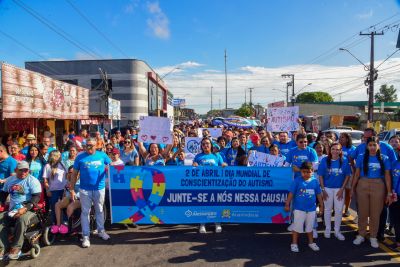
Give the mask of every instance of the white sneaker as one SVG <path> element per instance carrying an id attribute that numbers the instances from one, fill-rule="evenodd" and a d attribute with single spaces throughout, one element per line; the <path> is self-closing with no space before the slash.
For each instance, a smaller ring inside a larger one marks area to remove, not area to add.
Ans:
<path id="1" fill-rule="evenodd" d="M 379 246 L 379 244 L 377 238 L 370 238 L 370 241 L 371 247 L 376 248 L 380 247 Z"/>
<path id="2" fill-rule="evenodd" d="M 316 229 L 313 229 L 313 237 L 314 239 L 318 238 L 318 233 Z"/>
<path id="3" fill-rule="evenodd" d="M 325 230 L 324 233 L 324 237 L 326 238 L 330 238 L 331 236 L 331 231 L 329 230 Z"/>
<path id="4" fill-rule="evenodd" d="M 319 251 L 320 249 L 317 245 L 316 243 L 312 243 L 307 245 L 314 251 Z"/>
<path id="5" fill-rule="evenodd" d="M 221 233 L 222 232 L 222 228 L 221 224 L 217 223 L 219 224 L 215 224 L 215 232 L 217 233 Z"/>
<path id="6" fill-rule="evenodd" d="M 297 244 L 291 244 L 291 251 L 297 253 L 299 252 L 299 249 Z"/>
<path id="7" fill-rule="evenodd" d="M 84 236 L 82 240 L 82 247 L 85 248 L 89 248 L 90 246 L 90 241 L 88 236 Z"/>
<path id="8" fill-rule="evenodd" d="M 201 224 L 199 229 L 199 233 L 204 234 L 206 233 L 206 228 L 204 224 Z"/>
<path id="9" fill-rule="evenodd" d="M 106 240 L 110 239 L 110 237 L 104 230 L 98 233 L 98 236 L 104 240 Z"/>
<path id="10" fill-rule="evenodd" d="M 345 239 L 344 235 L 340 232 L 336 232 L 335 235 L 336 238 L 341 241 L 344 241 Z"/>
<path id="11" fill-rule="evenodd" d="M 358 236 L 354 239 L 353 244 L 355 245 L 359 245 L 365 241 L 365 238 L 359 235 L 356 235 Z"/>

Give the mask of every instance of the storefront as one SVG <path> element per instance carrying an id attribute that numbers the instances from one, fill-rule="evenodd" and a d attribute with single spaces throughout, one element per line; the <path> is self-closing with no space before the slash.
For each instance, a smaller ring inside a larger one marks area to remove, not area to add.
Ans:
<path id="1" fill-rule="evenodd" d="M 62 146 L 62 141 L 63 131 L 67 131 L 72 128 L 76 129 L 78 120 L 89 119 L 89 90 L 84 88 L 59 81 L 35 72 L 30 71 L 7 64 L 1 64 L 1 112 L 0 133 L 2 136 L 26 130 L 41 138 L 47 126 L 54 135 L 57 146 Z"/>

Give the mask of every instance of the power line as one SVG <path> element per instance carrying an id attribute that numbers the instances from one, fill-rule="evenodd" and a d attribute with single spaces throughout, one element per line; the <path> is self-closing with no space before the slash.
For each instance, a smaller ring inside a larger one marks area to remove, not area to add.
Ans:
<path id="1" fill-rule="evenodd" d="M 124 57 L 129 58 L 129 56 L 125 53 L 109 38 L 92 22 L 91 21 L 83 12 L 79 10 L 77 6 L 72 3 L 72 1 L 68 0 L 65 1 L 84 19 L 96 32 L 100 35 L 112 46 L 121 53 Z"/>

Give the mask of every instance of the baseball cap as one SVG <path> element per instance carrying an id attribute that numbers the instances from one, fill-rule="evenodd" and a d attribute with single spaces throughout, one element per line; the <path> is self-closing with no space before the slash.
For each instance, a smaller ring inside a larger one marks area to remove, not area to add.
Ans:
<path id="1" fill-rule="evenodd" d="M 28 134 L 26 138 L 28 140 L 36 140 L 36 137 L 32 134 Z"/>
<path id="2" fill-rule="evenodd" d="M 120 154 L 120 150 L 116 148 L 112 148 L 114 149 L 110 152 L 113 154 L 118 154 L 119 155 Z"/>
<path id="3" fill-rule="evenodd" d="M 17 168 L 18 170 L 23 169 L 29 169 L 29 163 L 26 161 L 20 161 L 19 163 L 18 161 Z"/>

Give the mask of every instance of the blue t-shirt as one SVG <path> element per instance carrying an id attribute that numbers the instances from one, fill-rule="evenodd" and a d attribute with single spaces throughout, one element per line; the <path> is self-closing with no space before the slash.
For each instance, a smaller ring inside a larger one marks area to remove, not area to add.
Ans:
<path id="1" fill-rule="evenodd" d="M 382 175 L 381 173 L 381 166 L 377 157 L 375 156 L 369 156 L 368 171 L 367 175 L 364 172 L 364 167 L 363 169 L 364 163 L 363 164 L 364 155 L 362 154 L 360 155 L 359 155 L 356 161 L 356 168 L 360 168 L 360 178 L 365 177 L 365 178 L 374 179 L 379 179 L 384 178 L 384 171 Z M 384 169 L 386 170 L 390 170 L 391 168 L 391 163 L 386 155 L 382 155 L 382 159 L 384 164 Z"/>
<path id="2" fill-rule="evenodd" d="M 382 155 L 386 155 L 389 159 L 390 162 L 393 162 L 397 160 L 397 158 L 396 154 L 393 149 L 389 144 L 379 141 L 380 150 Z M 366 143 L 363 143 L 356 147 L 356 149 L 352 152 L 351 157 L 352 159 L 356 160 L 359 156 L 360 155 L 365 153 L 366 147 Z"/>
<path id="3" fill-rule="evenodd" d="M 13 176 L 7 179 L 2 190 L 9 193 L 10 199 L 10 205 L 9 210 L 12 210 L 16 205 L 21 204 L 26 201 L 31 201 L 32 194 L 36 194 L 41 193 L 41 185 L 38 179 L 29 174 L 26 178 L 22 179 Z"/>
<path id="4" fill-rule="evenodd" d="M 317 195 L 321 193 L 320 185 L 317 179 L 311 178 L 307 180 L 301 179 L 296 179 L 292 182 L 291 186 L 290 191 L 293 195 L 293 206 L 294 210 L 298 210 L 307 212 L 316 211 L 316 203 Z"/>
<path id="5" fill-rule="evenodd" d="M 176 159 L 171 158 L 172 159 L 170 159 L 164 163 L 166 164 L 164 165 L 176 165 Z M 176 153 L 178 151 L 178 147 L 173 147 L 170 152 L 172 155 Z"/>
<path id="6" fill-rule="evenodd" d="M 27 156 L 27 155 L 29 151 L 29 146 L 25 146 L 20 152 L 26 156 Z"/>
<path id="7" fill-rule="evenodd" d="M 356 148 L 353 144 L 350 148 L 344 147 L 342 147 L 343 156 L 347 158 L 353 154 L 356 149 Z"/>
<path id="8" fill-rule="evenodd" d="M 0 179 L 4 179 L 10 176 L 11 176 L 12 173 L 14 173 L 17 166 L 17 161 L 13 158 L 10 156 L 9 155 L 6 159 L 0 162 Z"/>
<path id="9" fill-rule="evenodd" d="M 159 156 L 155 159 L 157 160 L 153 160 L 153 158 L 149 156 L 145 159 L 145 166 L 165 166 L 165 160 L 161 155 L 157 155 Z"/>
<path id="10" fill-rule="evenodd" d="M 229 148 L 225 150 L 224 153 L 225 162 L 230 166 L 236 166 L 238 165 L 236 159 L 238 151 L 237 149 Z"/>
<path id="11" fill-rule="evenodd" d="M 139 156 L 137 150 L 135 149 L 130 152 L 126 154 L 123 149 L 120 152 L 120 159 L 126 164 L 130 162 L 134 162 L 137 157 Z"/>
<path id="12" fill-rule="evenodd" d="M 274 141 L 273 144 L 277 145 L 281 154 L 287 158 L 290 150 L 291 149 L 298 146 L 296 144 L 290 141 L 287 143 L 285 143 L 285 144 L 278 141 Z"/>
<path id="13" fill-rule="evenodd" d="M 73 167 L 76 170 L 80 172 L 80 188 L 84 190 L 100 190 L 105 188 L 105 179 L 107 175 L 105 165 L 109 165 L 111 163 L 111 159 L 103 152 L 97 151 L 93 154 L 89 154 L 86 152 L 80 153 L 76 158 Z"/>
<path id="14" fill-rule="evenodd" d="M 329 169 L 328 168 L 327 163 L 328 157 L 324 157 L 321 162 L 318 169 L 318 175 L 323 177 L 324 185 L 325 187 L 330 188 L 341 188 L 346 177 L 347 176 L 351 175 L 351 171 L 350 166 L 347 159 L 345 158 L 344 157 L 341 166 L 340 165 L 340 160 L 331 160 L 331 165 Z"/>
<path id="15" fill-rule="evenodd" d="M 196 155 L 193 162 L 195 162 L 200 166 L 220 166 L 224 163 L 222 158 L 220 154 L 218 153 L 212 153 L 208 154 L 200 153 Z"/>
<path id="16" fill-rule="evenodd" d="M 30 174 L 36 178 L 41 182 L 44 182 L 43 177 L 43 169 L 45 165 L 39 160 L 32 160 L 30 164 Z"/>
<path id="17" fill-rule="evenodd" d="M 392 188 L 400 197 L 400 161 L 396 161 L 392 163 L 392 171 L 391 169 L 392 177 Z"/>
<path id="18" fill-rule="evenodd" d="M 315 150 L 309 147 L 307 147 L 304 149 L 300 149 L 297 147 L 295 147 L 291 149 L 286 157 L 286 161 L 291 164 L 300 168 L 303 162 L 309 162 L 316 163 L 318 162 L 318 158 L 317 154 Z M 294 172 L 294 178 L 301 177 L 301 173 L 299 172 Z"/>

